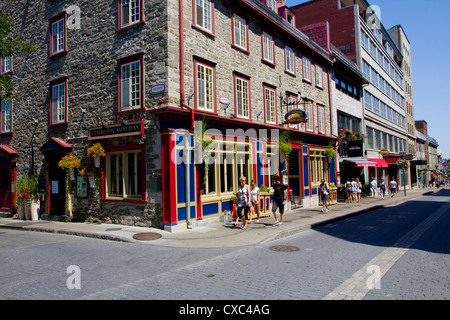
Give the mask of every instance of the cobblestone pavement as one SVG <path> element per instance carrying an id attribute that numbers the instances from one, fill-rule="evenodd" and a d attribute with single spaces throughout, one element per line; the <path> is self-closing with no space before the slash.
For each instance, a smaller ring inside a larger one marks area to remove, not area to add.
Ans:
<path id="1" fill-rule="evenodd" d="M 445 191 L 436 196 L 421 197 L 402 204 L 373 211 L 277 240 L 234 248 L 177 248 L 107 241 L 69 236 L 0 229 L 0 299 L 135 299 L 212 300 L 219 299 L 234 302 L 250 299 L 260 301 L 270 300 L 331 299 L 450 299 L 449 283 L 450 249 L 448 233 L 450 229 L 450 192 Z M 67 285 L 72 274 L 67 272 L 72 264 L 80 268 L 80 289 L 69 289 Z M 296 251 L 274 251 L 284 246 L 297 247 Z"/>

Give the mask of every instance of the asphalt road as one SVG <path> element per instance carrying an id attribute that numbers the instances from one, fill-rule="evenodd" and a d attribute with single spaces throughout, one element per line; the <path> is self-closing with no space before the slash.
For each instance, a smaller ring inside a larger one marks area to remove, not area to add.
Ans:
<path id="1" fill-rule="evenodd" d="M 276 241 L 246 247 L 205 249 L 171 248 L 135 243 L 126 243 L 43 233 L 27 232 L 5 229 L 0 231 L 0 299 L 12 300 L 23 299 L 124 299 L 217 300 L 238 301 L 249 300 L 260 301 L 285 299 L 289 300 L 354 299 L 396 300 L 401 299 L 450 299 L 450 189 L 428 196 L 424 196 L 397 206 L 388 207 L 327 225 Z"/>

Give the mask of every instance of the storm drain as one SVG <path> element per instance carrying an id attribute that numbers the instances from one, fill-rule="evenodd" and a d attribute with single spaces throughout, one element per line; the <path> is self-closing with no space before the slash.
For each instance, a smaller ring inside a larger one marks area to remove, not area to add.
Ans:
<path id="1" fill-rule="evenodd" d="M 161 234 L 153 232 L 146 232 L 144 233 L 138 233 L 133 235 L 133 239 L 138 240 L 145 241 L 149 241 L 158 239 L 162 237 Z"/>
<path id="2" fill-rule="evenodd" d="M 279 245 L 277 246 L 272 246 L 268 248 L 272 251 L 281 252 L 293 252 L 301 250 L 298 247 L 285 245 Z"/>

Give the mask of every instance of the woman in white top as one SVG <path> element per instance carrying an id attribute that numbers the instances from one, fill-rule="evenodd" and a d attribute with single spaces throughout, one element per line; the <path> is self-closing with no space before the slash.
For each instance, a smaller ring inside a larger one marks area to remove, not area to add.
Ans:
<path id="1" fill-rule="evenodd" d="M 245 176 L 240 178 L 240 183 L 237 196 L 238 203 L 237 212 L 237 216 L 242 219 L 241 229 L 246 230 L 247 226 L 248 214 L 252 205 L 251 203 L 250 196 L 250 189 L 248 185 L 246 184 L 246 180 Z M 244 211 L 244 213 L 241 212 Z"/>
<path id="2" fill-rule="evenodd" d="M 260 215 L 260 191 L 256 184 L 254 180 L 252 180 L 251 183 L 250 187 L 251 199 L 252 205 L 249 219 L 249 223 L 252 223 L 252 218 L 255 211 L 257 215 L 257 219 L 256 223 L 259 223 Z"/>

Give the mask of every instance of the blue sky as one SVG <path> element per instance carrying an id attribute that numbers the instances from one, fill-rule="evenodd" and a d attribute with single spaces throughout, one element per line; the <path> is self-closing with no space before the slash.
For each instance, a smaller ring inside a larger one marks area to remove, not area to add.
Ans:
<path id="1" fill-rule="evenodd" d="M 446 62 L 447 55 L 450 51 L 450 20 L 448 16 L 450 9 L 450 0 L 429 0 L 425 2 L 416 0 L 369 0 L 369 4 L 379 6 L 381 10 L 381 22 L 387 29 L 399 24 L 403 27 L 411 44 L 415 120 L 425 120 L 428 124 L 428 134 L 438 141 L 444 158 L 450 158 L 450 104 L 447 99 L 450 89 L 450 63 Z M 293 6 L 308 1 L 300 0 L 287 0 L 287 6 Z"/>

